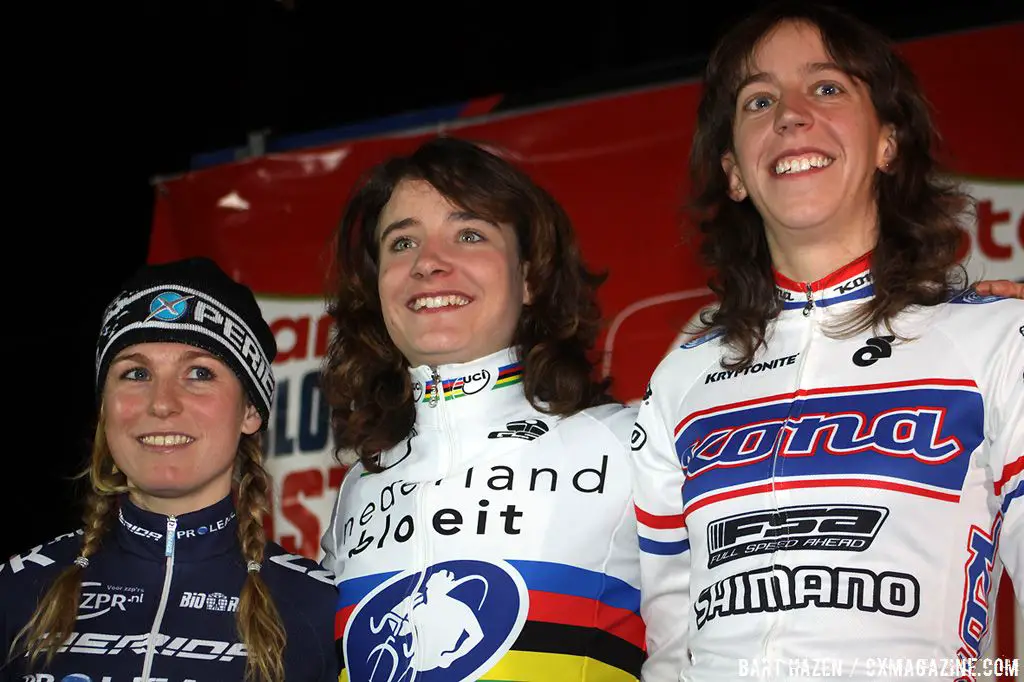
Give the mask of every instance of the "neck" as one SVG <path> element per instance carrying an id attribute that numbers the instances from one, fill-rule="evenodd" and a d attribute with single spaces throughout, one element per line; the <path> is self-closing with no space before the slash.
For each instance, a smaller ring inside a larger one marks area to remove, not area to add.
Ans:
<path id="1" fill-rule="evenodd" d="M 774 270 L 797 282 L 816 282 L 872 250 L 877 242 L 878 234 L 877 213 L 873 204 L 863 215 L 838 225 L 830 224 L 808 228 L 794 229 L 779 225 L 766 225 L 766 236 Z"/>
<path id="2" fill-rule="evenodd" d="M 129 494 L 131 501 L 138 507 L 143 510 L 167 516 L 179 516 L 210 507 L 231 494 L 230 481 L 227 486 L 220 486 L 215 489 L 207 489 L 194 494 L 177 497 L 162 497 L 156 494 L 143 492 L 137 488 L 132 488 Z"/>

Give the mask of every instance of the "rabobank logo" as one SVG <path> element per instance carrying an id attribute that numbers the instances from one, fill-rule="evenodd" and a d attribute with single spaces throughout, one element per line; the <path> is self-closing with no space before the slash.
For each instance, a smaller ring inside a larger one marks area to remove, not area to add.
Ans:
<path id="1" fill-rule="evenodd" d="M 166 291 L 159 294 L 150 301 L 149 308 L 149 314 L 146 319 L 147 322 L 153 319 L 167 322 L 177 320 L 184 316 L 187 311 L 187 301 L 194 296 L 183 296 L 176 292 L 170 291 Z"/>
<path id="2" fill-rule="evenodd" d="M 529 599 L 525 581 L 508 563 L 471 560 L 454 560 L 436 564 L 423 571 L 406 572 L 392 577 L 370 592 L 358 605 L 348 621 L 344 636 L 344 653 L 349 681 L 354 682 L 459 682 L 475 680 L 496 664 L 512 645 L 526 621 Z"/>

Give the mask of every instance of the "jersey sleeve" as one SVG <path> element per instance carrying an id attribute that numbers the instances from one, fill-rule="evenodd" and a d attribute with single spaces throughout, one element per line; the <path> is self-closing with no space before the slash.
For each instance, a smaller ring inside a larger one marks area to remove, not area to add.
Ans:
<path id="1" fill-rule="evenodd" d="M 664 363 L 652 378 L 640 407 L 631 441 L 631 460 L 640 553 L 641 585 L 641 612 L 646 625 L 648 656 L 642 675 L 643 682 L 676 682 L 686 661 L 690 602 L 689 594 L 690 564 L 689 539 L 684 517 L 682 491 L 684 475 L 674 444 L 675 407 L 672 393 L 666 389 Z"/>
<path id="2" fill-rule="evenodd" d="M 1015 589 L 1018 607 L 1024 612 L 1024 314 L 1023 305 L 1012 308 L 1018 313 L 1014 319 L 1010 342 L 1004 347 L 1005 353 L 996 352 L 991 359 L 997 374 L 989 409 L 995 429 L 990 462 L 994 484 L 994 492 L 999 502 L 1002 521 L 998 543 L 999 556 Z"/>
<path id="3" fill-rule="evenodd" d="M 337 581 L 341 581 L 344 562 L 344 557 L 340 555 L 340 541 L 342 529 L 340 525 L 344 520 L 339 520 L 340 510 L 342 506 L 346 484 L 352 475 L 358 477 L 362 470 L 362 464 L 354 464 L 348 470 L 343 478 L 338 490 L 328 526 L 321 539 L 321 548 L 324 555 L 320 563 L 324 569 L 331 571 Z"/>
<path id="4" fill-rule="evenodd" d="M 335 639 L 334 628 L 335 620 L 334 611 L 332 607 L 329 622 L 325 626 L 318 627 L 316 632 L 324 659 L 324 664 L 320 678 L 317 682 L 338 682 L 341 671 L 341 666 Z"/>

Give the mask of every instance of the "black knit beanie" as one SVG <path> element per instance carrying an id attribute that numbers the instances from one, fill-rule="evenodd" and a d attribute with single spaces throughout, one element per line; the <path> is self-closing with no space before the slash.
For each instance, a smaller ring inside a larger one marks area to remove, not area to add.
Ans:
<path id="1" fill-rule="evenodd" d="M 211 259 L 193 258 L 156 265 L 145 265 L 123 284 L 121 292 L 109 305 L 104 313 L 96 351 L 96 395 L 99 402 L 110 362 L 120 350 L 134 344 L 152 342 L 178 342 L 203 349 L 220 359 L 236 374 L 252 403 L 262 417 L 262 430 L 267 428 L 275 385 L 271 364 L 277 352 L 275 339 L 250 289 L 227 276 Z"/>

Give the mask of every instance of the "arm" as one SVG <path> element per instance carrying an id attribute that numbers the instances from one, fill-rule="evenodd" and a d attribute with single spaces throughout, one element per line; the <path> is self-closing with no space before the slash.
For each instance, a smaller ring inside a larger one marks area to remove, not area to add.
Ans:
<path id="1" fill-rule="evenodd" d="M 335 625 L 335 612 L 334 605 L 337 601 L 335 592 L 329 609 L 324 609 L 324 615 L 315 631 L 324 662 L 321 673 L 317 682 L 338 682 L 341 669 L 338 651 L 340 638 L 336 646 L 334 631 Z"/>
<path id="2" fill-rule="evenodd" d="M 336 582 L 340 582 L 345 559 L 340 553 L 340 545 L 342 529 L 340 525 L 344 523 L 343 515 L 339 518 L 345 486 L 354 467 L 349 467 L 341 481 L 335 500 L 330 521 L 321 539 L 321 548 L 324 554 L 320 563 L 323 568 L 332 572 L 335 578 Z"/>
<path id="3" fill-rule="evenodd" d="M 998 381 L 991 403 L 998 431 L 993 443 L 992 474 L 994 482 L 994 492 L 999 500 L 1002 519 L 998 548 L 1000 558 L 1015 589 L 1018 607 L 1024 612 L 1024 318 L 1013 321 L 1021 328 L 1011 330 L 1005 364 L 1000 362 Z M 1004 337 L 1000 342 L 1008 343 Z"/>
<path id="4" fill-rule="evenodd" d="M 8 682 L 15 679 L 14 667 L 10 660 L 11 653 L 10 651 L 14 634 L 9 620 L 11 615 L 9 611 L 13 596 L 9 593 L 9 587 L 4 571 L 9 572 L 9 567 L 0 563 L 0 603 L 4 604 L 0 617 L 0 646 L 2 650 L 0 654 L 0 682 Z"/>
<path id="5" fill-rule="evenodd" d="M 676 682 L 683 667 L 688 664 L 687 644 L 690 603 L 689 592 L 690 557 L 688 532 L 684 522 L 682 490 L 684 475 L 676 453 L 673 435 L 675 417 L 667 381 L 656 372 L 640 408 L 632 440 L 632 472 L 640 551 L 641 583 L 641 613 L 646 625 L 648 658 L 643 667 L 642 679 L 646 682 Z"/>

